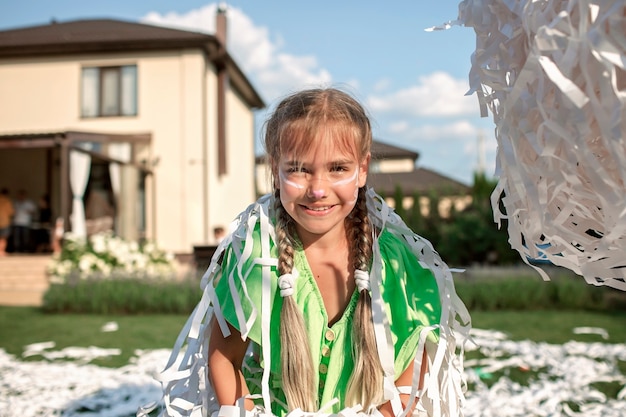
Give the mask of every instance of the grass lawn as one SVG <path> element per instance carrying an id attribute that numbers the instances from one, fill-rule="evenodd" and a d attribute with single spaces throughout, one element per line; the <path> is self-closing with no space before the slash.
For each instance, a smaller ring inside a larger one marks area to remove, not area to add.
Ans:
<path id="1" fill-rule="evenodd" d="M 171 348 L 187 317 L 182 315 L 139 315 L 135 316 L 71 314 L 42 314 L 38 308 L 18 307 L 0 307 L 0 347 L 9 353 L 19 357 L 27 344 L 50 341 L 56 342 L 55 350 L 73 346 L 83 347 L 96 346 L 102 348 L 121 348 L 121 355 L 94 361 L 97 365 L 115 367 L 125 365 L 136 349 L 146 349 Z M 472 313 L 473 327 L 503 331 L 513 340 L 529 340 L 559 344 L 573 339 L 585 342 L 626 343 L 626 312 L 603 313 L 579 311 L 498 311 L 494 312 L 476 312 Z M 610 336 L 607 341 L 596 335 L 576 335 L 571 331 L 576 327 L 599 327 L 605 329 Z M 101 332 L 102 325 L 112 321 L 116 322 L 120 328 L 114 332 Z"/>
<path id="2" fill-rule="evenodd" d="M 44 314 L 38 308 L 24 307 L 0 307 L 0 348 L 17 357 L 21 356 L 25 346 L 29 344 L 50 341 L 56 342 L 55 351 L 71 346 L 84 347 L 94 346 L 102 348 L 121 348 L 121 355 L 92 361 L 96 365 L 115 367 L 125 365 L 136 349 L 148 349 L 171 348 L 188 316 L 180 315 L 99 315 L 77 314 Z M 112 321 L 116 322 L 120 328 L 114 332 L 101 332 L 102 325 Z M 33 359 L 42 359 L 36 355 Z"/>
<path id="3" fill-rule="evenodd" d="M 583 342 L 626 343 L 626 311 L 606 312 L 572 311 L 506 311 L 472 312 L 472 326 L 476 328 L 498 330 L 507 333 L 511 340 L 529 340 L 554 344 L 561 344 L 573 339 Z M 605 340 L 597 335 L 592 334 L 588 335 L 584 334 L 575 335 L 572 330 L 577 327 L 597 327 L 605 329 L 609 335 L 609 339 Z"/>

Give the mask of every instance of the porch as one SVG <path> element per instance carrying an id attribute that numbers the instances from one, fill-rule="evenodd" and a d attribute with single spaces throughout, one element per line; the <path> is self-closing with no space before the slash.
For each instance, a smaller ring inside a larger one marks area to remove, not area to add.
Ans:
<path id="1" fill-rule="evenodd" d="M 5 306 L 40 306 L 43 300 L 43 296 L 49 285 L 46 269 L 53 256 L 46 254 L 30 254 L 26 255 L 16 254 L 4 257 L 0 257 L 0 305 Z"/>

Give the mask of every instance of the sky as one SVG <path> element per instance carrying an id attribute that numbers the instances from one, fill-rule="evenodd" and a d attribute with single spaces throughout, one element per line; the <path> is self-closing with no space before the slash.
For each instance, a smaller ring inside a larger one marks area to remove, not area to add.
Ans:
<path id="1" fill-rule="evenodd" d="M 300 89 L 314 87 L 338 87 L 351 93 L 362 103 L 371 116 L 375 140 L 419 152 L 417 164 L 471 186 L 474 171 L 481 169 L 490 177 L 494 177 L 496 146 L 492 116 L 480 117 L 476 95 L 466 96 L 469 87 L 468 76 L 476 41 L 473 29 L 455 25 L 447 30 L 427 31 L 427 29 L 457 19 L 459 2 L 455 0 L 400 0 L 393 2 L 366 0 L 319 0 L 308 2 L 288 0 L 233 0 L 219 3 L 226 6 L 228 19 L 228 50 L 266 103 L 266 108 L 256 112 L 257 155 L 263 152 L 260 142 L 263 122 L 281 98 Z M 0 30 L 47 24 L 53 19 L 59 22 L 82 19 L 111 18 L 214 33 L 217 2 L 197 0 L 111 0 L 104 2 L 89 2 L 74 0 L 0 0 Z"/>

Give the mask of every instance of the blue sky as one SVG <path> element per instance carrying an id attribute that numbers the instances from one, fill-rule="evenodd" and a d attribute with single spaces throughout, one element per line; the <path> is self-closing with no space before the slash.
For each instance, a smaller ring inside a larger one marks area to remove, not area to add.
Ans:
<path id="1" fill-rule="evenodd" d="M 492 117 L 480 118 L 476 96 L 466 97 L 471 56 L 476 45 L 473 29 L 455 26 L 448 30 L 429 32 L 424 29 L 456 19 L 459 1 L 450 0 L 405 0 L 393 2 L 348 0 L 340 2 L 325 0 L 311 2 L 289 1 L 233 0 L 227 3 L 229 50 L 266 102 L 268 108 L 257 113 L 258 132 L 266 115 L 281 97 L 298 89 L 315 86 L 337 86 L 348 90 L 362 102 L 371 114 L 375 139 L 419 152 L 418 165 L 471 185 L 473 173 L 482 160 L 487 175 L 493 176 L 496 146 Z M 87 2 L 75 0 L 23 0 L 0 2 L 0 30 L 50 23 L 53 18 L 60 22 L 88 18 L 113 18 L 166 25 L 213 33 L 216 3 L 197 0 L 164 1 L 160 0 L 110 0 L 106 2 Z"/>

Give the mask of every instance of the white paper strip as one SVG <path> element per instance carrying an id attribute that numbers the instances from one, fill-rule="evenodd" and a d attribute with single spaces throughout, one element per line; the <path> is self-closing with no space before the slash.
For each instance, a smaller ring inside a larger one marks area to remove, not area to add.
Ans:
<path id="1" fill-rule="evenodd" d="M 582 339 L 576 334 L 585 333 L 584 340 L 597 338 L 598 342 L 571 341 L 562 345 L 510 340 L 504 333 L 478 329 L 471 329 L 472 339 L 477 343 L 484 358 L 477 360 L 467 360 L 465 364 L 466 376 L 472 387 L 466 394 L 465 417 L 518 417 L 538 416 L 623 417 L 626 413 L 626 378 L 618 363 L 626 361 L 626 343 L 614 344 L 605 343 L 604 336 L 607 330 L 596 328 L 575 328 L 572 332 L 572 339 Z M 27 347 L 29 352 L 44 351 L 60 359 L 53 361 L 22 361 L 0 350 L 0 417 L 36 417 L 43 416 L 86 417 L 128 417 L 134 415 L 144 404 L 147 412 L 152 407 L 162 405 L 160 384 L 154 379 L 169 357 L 170 350 L 138 351 L 128 365 L 115 369 L 66 361 L 60 351 L 51 351 L 53 343 L 39 343 Z M 607 397 L 598 390 L 600 383 L 624 385 L 615 398 Z M 507 375 L 512 372 L 536 372 L 526 385 L 513 382 Z M 93 348 L 74 348 L 67 349 L 77 354 L 82 352 L 81 363 L 93 358 Z M 348 417 L 364 417 L 362 413 L 347 409 L 342 412 Z M 571 404 L 578 404 L 580 410 L 576 412 L 567 410 Z M 500 378 L 495 375 L 499 370 L 504 374 Z M 329 417 L 323 413 L 318 417 Z"/>
<path id="2" fill-rule="evenodd" d="M 626 3 L 622 0 L 466 0 L 459 3 L 459 19 L 432 29 L 444 29 L 453 25 L 462 25 L 475 29 L 476 47 L 469 76 L 470 94 L 477 93 L 483 115 L 489 110 L 496 125 L 498 186 L 492 197 L 495 221 L 500 224 L 505 219 L 512 247 L 518 251 L 524 261 L 542 256 L 554 264 L 565 267 L 583 276 L 588 283 L 626 290 L 626 146 Z M 546 273 L 537 267 L 544 279 L 549 279 Z M 500 200 L 507 212 L 500 213 Z"/>

